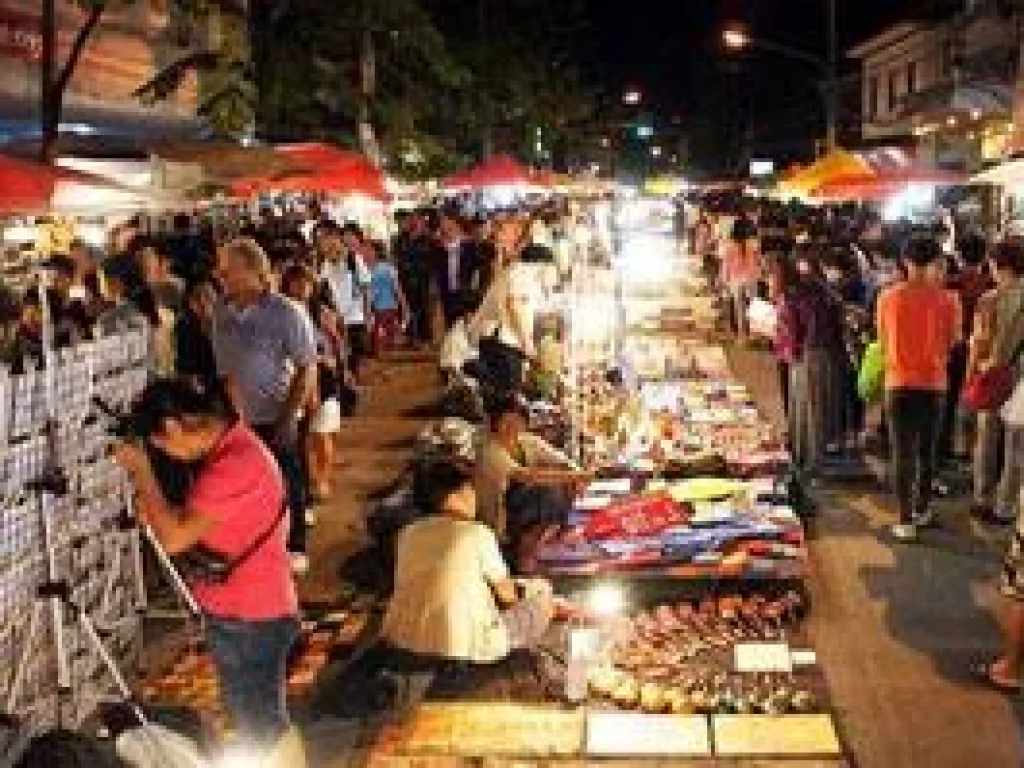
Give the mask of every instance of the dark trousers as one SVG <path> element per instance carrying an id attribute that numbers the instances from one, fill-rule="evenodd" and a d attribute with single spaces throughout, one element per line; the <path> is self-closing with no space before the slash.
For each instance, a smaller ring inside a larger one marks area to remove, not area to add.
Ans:
<path id="1" fill-rule="evenodd" d="M 293 617 L 262 621 L 255 621 L 220 618 L 207 615 L 205 619 L 205 636 L 217 671 L 222 700 L 242 741 L 263 748 L 273 745 L 290 726 L 286 702 L 286 667 L 289 652 L 299 632 L 299 621 Z"/>
<path id="2" fill-rule="evenodd" d="M 944 392 L 917 389 L 893 389 L 886 392 L 886 406 L 890 437 L 891 469 L 891 481 L 898 500 L 901 523 L 912 523 L 914 514 L 926 512 L 931 501 L 937 443 L 944 405 Z"/>
<path id="3" fill-rule="evenodd" d="M 947 367 L 948 379 L 948 387 L 945 398 L 943 420 L 938 442 L 937 455 L 939 461 L 949 461 L 954 458 L 955 440 L 957 428 L 957 417 L 961 394 L 965 383 L 968 351 L 966 343 L 961 342 L 953 347 Z"/>
<path id="4" fill-rule="evenodd" d="M 430 281 L 425 279 L 411 279 L 407 278 L 404 282 L 404 288 L 409 306 L 410 318 L 409 336 L 414 341 L 426 344 L 433 341 L 432 312 L 430 289 Z"/>
<path id="5" fill-rule="evenodd" d="M 307 506 L 307 483 L 303 452 L 299 446 L 303 443 L 300 437 L 299 445 L 281 445 L 275 438 L 273 426 L 264 425 L 255 427 L 256 432 L 274 455 L 282 474 L 284 480 L 290 514 L 290 524 L 288 538 L 288 551 L 295 553 L 306 553 L 306 527 L 305 514 Z"/>

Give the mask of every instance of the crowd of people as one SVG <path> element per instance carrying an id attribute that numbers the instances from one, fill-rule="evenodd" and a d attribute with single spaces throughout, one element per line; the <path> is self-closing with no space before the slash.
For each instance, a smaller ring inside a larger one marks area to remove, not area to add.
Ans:
<path id="1" fill-rule="evenodd" d="M 28 288 L 0 290 L 0 360 L 14 375 L 46 367 L 48 347 L 60 348 L 129 330 L 149 330 L 153 379 L 132 408 L 139 442 L 120 443 L 115 453 L 136 491 L 135 510 L 179 567 L 204 613 L 205 638 L 218 672 L 221 694 L 240 738 L 249 745 L 270 747 L 291 732 L 283 695 L 287 658 L 300 626 L 295 577 L 306 572 L 308 532 L 315 530 L 317 503 L 332 496 L 339 434 L 362 394 L 390 373 L 375 361 L 382 353 L 400 348 L 436 354 L 439 338 L 455 329 L 481 348 L 474 371 L 488 383 L 489 428 L 467 464 L 446 457 L 418 468 L 414 496 L 423 518 L 403 532 L 395 552 L 395 594 L 385 620 L 384 642 L 407 654 L 487 662 L 535 640 L 552 618 L 552 590 L 541 582 L 511 578 L 521 526 L 510 537 L 502 510 L 505 488 L 515 482 L 567 487 L 585 477 L 557 449 L 527 437 L 516 392 L 535 349 L 526 296 L 534 289 L 529 275 L 516 271 L 521 254 L 543 242 L 546 265 L 567 241 L 573 214 L 559 204 L 467 216 L 456 206 L 421 208 L 396 215 L 392 237 L 373 238 L 355 222 L 335 219 L 315 202 L 283 215 L 267 211 L 216 232 L 179 216 L 170 234 L 150 235 L 137 219 L 113 231 L 105 253 L 76 240 L 67 253 L 53 254 Z M 539 459 L 561 462 L 564 470 L 524 468 Z"/>
<path id="2" fill-rule="evenodd" d="M 928 529 L 939 525 L 937 496 L 950 493 L 949 476 L 969 477 L 971 501 L 962 506 L 980 525 L 1014 528 L 1002 575 L 1002 591 L 1009 599 L 1003 623 L 1007 648 L 999 658 L 975 671 L 980 680 L 1003 691 L 1019 692 L 1024 671 L 1024 559 L 1021 554 L 1022 431 L 1016 415 L 1005 405 L 1020 377 L 1024 344 L 1024 240 L 1010 236 L 990 242 L 968 227 L 954 234 L 950 216 L 933 215 L 929 222 L 884 222 L 876 212 L 856 206 L 823 209 L 725 196 L 697 200 L 684 224 L 688 241 L 716 277 L 730 304 L 733 331 L 741 341 L 758 334 L 768 337 L 778 361 L 794 462 L 805 482 L 813 486 L 828 476 L 833 461 L 875 452 L 888 460 L 887 486 L 895 501 L 891 534 L 897 542 L 914 542 Z"/>
<path id="3" fill-rule="evenodd" d="M 80 241 L 49 260 L 46 284 L 0 296 L 0 359 L 16 373 L 46 365 L 46 343 L 62 346 L 132 328 L 151 330 L 153 382 L 136 405 L 146 445 L 121 445 L 117 454 L 136 487 L 138 513 L 172 555 L 177 555 L 206 615 L 207 638 L 235 726 L 249 743 L 272 744 L 290 727 L 283 696 L 286 656 L 299 628 L 294 576 L 307 569 L 306 545 L 318 501 L 331 497 L 340 435 L 361 394 L 390 373 L 376 361 L 382 353 L 401 348 L 436 354 L 460 338 L 475 349 L 474 359 L 441 364 L 453 381 L 465 376 L 477 382 L 483 412 L 480 426 L 444 423 L 431 455 L 411 466 L 407 499 L 416 510 L 393 541 L 381 642 L 396 653 L 435 660 L 485 664 L 541 642 L 558 604 L 548 584 L 530 577 L 530 554 L 593 474 L 528 429 L 529 407 L 522 395 L 527 369 L 544 366 L 533 315 L 536 294 L 557 285 L 583 230 L 595 230 L 588 213 L 558 204 L 467 217 L 457 206 L 416 209 L 395 216 L 393 237 L 375 238 L 353 221 L 337 221 L 313 202 L 284 215 L 266 212 L 215 237 L 182 217 L 169 235 L 154 237 L 131 225 L 118 230 L 102 258 Z M 766 335 L 778 361 L 793 462 L 807 486 L 824 480 L 835 457 L 879 449 L 889 457 L 894 539 L 909 543 L 937 524 L 935 494 L 944 492 L 944 470 L 970 460 L 973 483 L 971 514 L 984 525 L 1017 525 L 1002 585 L 1009 601 L 1006 654 L 978 673 L 1000 689 L 1019 689 L 1024 656 L 1024 564 L 1019 507 L 1024 426 L 995 408 L 973 408 L 963 395 L 994 371 L 1017 368 L 1024 343 L 1024 241 L 987 242 L 976 233 L 952 239 L 941 226 L 884 225 L 878 216 L 858 208 L 818 210 L 729 196 L 711 196 L 680 204 L 679 233 L 728 302 L 733 332 L 741 343 Z M 168 488 L 162 470 L 165 462 L 191 466 L 185 488 Z M 230 566 L 215 579 L 189 560 L 208 560 L 211 551 Z"/>

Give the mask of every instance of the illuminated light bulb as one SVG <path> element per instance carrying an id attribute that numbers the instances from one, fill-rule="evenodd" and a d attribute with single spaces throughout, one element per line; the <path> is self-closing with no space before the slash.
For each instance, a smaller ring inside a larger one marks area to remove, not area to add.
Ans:
<path id="1" fill-rule="evenodd" d="M 971 119 L 976 121 L 980 119 L 982 115 L 981 109 L 972 109 L 970 115 L 971 115 Z"/>
<path id="2" fill-rule="evenodd" d="M 955 127 L 957 124 L 957 120 L 955 116 L 949 116 L 946 121 L 947 125 L 951 127 Z"/>
<path id="3" fill-rule="evenodd" d="M 603 583 L 594 587 L 588 596 L 587 603 L 591 610 L 602 617 L 611 617 L 621 614 L 625 606 L 625 599 L 621 585 L 609 583 Z"/>

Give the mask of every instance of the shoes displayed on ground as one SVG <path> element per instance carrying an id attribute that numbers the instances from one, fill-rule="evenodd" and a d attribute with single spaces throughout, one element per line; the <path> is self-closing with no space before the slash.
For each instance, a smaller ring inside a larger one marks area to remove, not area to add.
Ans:
<path id="1" fill-rule="evenodd" d="M 1000 526 L 1008 526 L 1014 523 L 1014 518 L 1010 517 L 1005 517 L 996 513 L 992 507 L 984 504 L 972 504 L 970 511 L 971 517 L 980 523 L 987 525 Z"/>
<path id="2" fill-rule="evenodd" d="M 289 556 L 292 573 L 297 576 L 305 575 L 309 570 L 310 565 L 308 556 L 304 553 L 290 552 Z"/>
<path id="3" fill-rule="evenodd" d="M 901 523 L 891 526 L 890 531 L 891 535 L 898 541 L 908 543 L 916 541 L 918 537 L 918 529 L 914 524 Z"/>

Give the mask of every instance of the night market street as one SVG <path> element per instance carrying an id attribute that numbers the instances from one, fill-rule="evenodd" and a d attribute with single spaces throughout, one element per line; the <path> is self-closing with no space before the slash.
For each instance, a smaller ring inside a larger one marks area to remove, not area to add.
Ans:
<path id="1" fill-rule="evenodd" d="M 888 514 L 878 511 L 885 497 L 868 486 L 819 492 L 821 515 L 814 525 L 811 635 L 825 665 L 843 737 L 856 765 L 903 767 L 1012 766 L 1020 755 L 1021 704 L 993 697 L 964 678 L 971 659 L 985 655 L 998 636 L 985 608 L 994 598 L 991 582 L 998 567 L 1003 539 L 980 531 L 957 514 L 957 503 L 950 503 L 949 530 L 937 533 L 929 544 L 900 554 L 898 562 L 884 532 Z M 411 414 L 431 406 L 442 391 L 432 362 L 401 355 L 388 360 L 385 368 L 395 374 L 350 423 L 336 498 L 321 507 L 311 571 L 303 586 L 303 598 L 316 603 L 336 599 L 338 567 L 359 545 L 368 493 L 389 484 L 408 456 L 408 444 L 428 420 Z M 593 763 L 575 754 L 552 756 L 534 754 L 531 738 L 519 745 L 503 741 L 467 752 L 435 747 L 406 753 L 401 744 L 379 745 L 376 724 L 313 720 L 307 731 L 313 752 L 327 766 L 363 766 L 442 768 L 461 766 L 575 766 Z M 778 413 L 777 390 L 769 357 L 763 353 L 744 351 L 733 354 L 734 363 L 767 408 Z M 693 765 L 660 758 L 641 763 L 637 758 L 601 762 L 608 765 Z M 796 768 L 830 765 L 822 762 L 756 761 L 748 765 Z M 435 381 L 435 388 L 420 387 L 423 381 Z"/>

